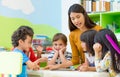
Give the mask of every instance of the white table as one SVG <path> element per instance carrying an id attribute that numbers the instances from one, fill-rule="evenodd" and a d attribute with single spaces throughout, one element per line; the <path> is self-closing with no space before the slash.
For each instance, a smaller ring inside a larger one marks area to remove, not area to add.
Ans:
<path id="1" fill-rule="evenodd" d="M 72 71 L 68 71 L 54 70 L 53 71 L 47 70 L 37 70 L 39 71 L 28 70 L 28 77 L 110 77 L 109 74 L 110 73 L 102 72 L 101 73 L 95 72 L 86 72 Z"/>

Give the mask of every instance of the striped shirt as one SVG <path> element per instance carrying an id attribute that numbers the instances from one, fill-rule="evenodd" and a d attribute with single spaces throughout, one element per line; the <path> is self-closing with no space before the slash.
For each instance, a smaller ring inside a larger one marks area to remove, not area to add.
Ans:
<path id="1" fill-rule="evenodd" d="M 72 56 L 72 54 L 71 53 L 66 51 L 64 54 L 64 55 L 67 60 L 71 60 Z M 51 51 L 48 56 L 48 61 L 50 61 L 53 57 L 55 52 L 53 51 Z M 59 57 L 57 58 L 55 63 L 57 64 L 61 64 L 62 63 Z"/>

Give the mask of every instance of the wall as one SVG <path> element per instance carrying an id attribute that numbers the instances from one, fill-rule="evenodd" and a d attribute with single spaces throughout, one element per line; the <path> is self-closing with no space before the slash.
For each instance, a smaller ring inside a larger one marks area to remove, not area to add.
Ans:
<path id="1" fill-rule="evenodd" d="M 68 38 L 69 33 L 68 26 L 68 17 L 67 13 L 70 6 L 71 5 L 75 3 L 80 3 L 80 0 L 36 0 L 16 0 L 0 0 L 0 46 L 3 46 L 9 48 L 12 46 L 11 43 L 11 36 L 14 30 L 18 28 L 21 25 L 27 25 L 31 26 L 34 30 L 35 34 L 41 34 L 48 35 L 51 39 L 53 35 L 58 32 L 63 32 Z M 71 51 L 70 48 L 69 43 L 69 39 L 68 41 L 68 50 Z"/>
<path id="2" fill-rule="evenodd" d="M 71 50 L 69 42 L 69 37 L 68 39 L 69 34 L 68 23 L 68 10 L 71 5 L 75 3 L 80 3 L 80 0 L 62 0 L 62 8 L 61 6 L 62 10 L 62 33 L 63 33 L 67 36 L 68 40 L 68 44 L 67 51 L 70 51 L 71 53 Z"/>
<path id="3" fill-rule="evenodd" d="M 61 32 L 61 0 L 16 0 L 18 1 L 14 0 L 0 0 L 0 46 L 3 46 L 7 48 L 11 48 L 12 47 L 11 42 L 11 36 L 14 30 L 15 30 L 21 25 L 27 25 L 31 26 L 34 30 L 35 34 L 41 34 L 49 36 L 51 39 L 55 33 L 60 32 Z"/>

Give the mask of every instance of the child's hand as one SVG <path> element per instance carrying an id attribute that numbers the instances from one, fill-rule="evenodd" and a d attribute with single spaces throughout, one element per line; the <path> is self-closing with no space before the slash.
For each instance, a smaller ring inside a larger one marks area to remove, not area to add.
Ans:
<path id="1" fill-rule="evenodd" d="M 39 64 L 38 66 L 39 60 L 37 60 L 33 62 L 33 68 L 31 69 L 35 70 L 39 70 L 40 68 Z"/>
<path id="2" fill-rule="evenodd" d="M 58 53 L 64 53 L 66 51 L 66 47 L 64 47 L 58 51 L 60 52 Z"/>
<path id="3" fill-rule="evenodd" d="M 54 65 L 47 65 L 44 69 L 44 70 L 48 70 L 54 67 Z"/>
<path id="4" fill-rule="evenodd" d="M 89 71 L 88 66 L 81 66 L 79 70 L 80 71 Z"/>
<path id="5" fill-rule="evenodd" d="M 43 47 L 39 45 L 36 47 L 37 52 L 42 53 L 43 49 Z"/>
<path id="6" fill-rule="evenodd" d="M 81 64 L 83 65 L 78 66 L 77 70 L 80 71 L 88 71 L 89 69 L 88 70 L 88 65 L 85 63 Z"/>
<path id="7" fill-rule="evenodd" d="M 79 71 L 81 66 L 86 66 L 88 64 L 84 63 L 82 64 L 81 64 L 77 67 L 77 71 L 78 69 Z"/>
<path id="8" fill-rule="evenodd" d="M 41 58 L 42 50 L 43 52 L 43 47 L 39 45 L 37 47 L 36 45 L 37 54 L 37 58 Z"/>
<path id="9" fill-rule="evenodd" d="M 34 61 L 34 65 L 38 65 L 40 63 L 40 59 L 36 59 L 38 60 Z"/>
<path id="10" fill-rule="evenodd" d="M 41 66 L 37 65 L 32 69 L 35 70 L 39 70 L 41 68 L 39 67 Z"/>
<path id="11" fill-rule="evenodd" d="M 53 46 L 52 48 L 55 53 L 59 52 L 57 51 L 59 50 L 56 50 Z"/>
<path id="12" fill-rule="evenodd" d="M 58 65 L 49 65 L 45 67 L 44 70 L 50 69 L 48 70 L 54 70 L 59 68 Z"/>
<path id="13" fill-rule="evenodd" d="M 95 52 L 96 53 L 97 53 L 101 52 L 102 48 L 101 44 L 97 43 L 96 42 L 93 46 L 93 48 Z"/>
<path id="14" fill-rule="evenodd" d="M 102 52 L 101 52 L 102 50 L 102 46 L 98 43 L 97 43 L 93 45 L 93 48 L 95 52 L 95 58 L 97 59 L 101 59 Z"/>

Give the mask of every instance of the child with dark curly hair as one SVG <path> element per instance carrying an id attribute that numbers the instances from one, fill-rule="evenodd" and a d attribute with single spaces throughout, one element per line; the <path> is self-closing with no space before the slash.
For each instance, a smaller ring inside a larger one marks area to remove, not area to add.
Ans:
<path id="1" fill-rule="evenodd" d="M 14 47 L 13 52 L 17 52 L 22 54 L 23 58 L 22 63 L 22 70 L 21 74 L 16 77 L 27 77 L 27 70 L 26 72 L 27 67 L 30 69 L 38 70 L 39 69 L 39 65 L 37 64 L 41 61 L 39 59 L 33 62 L 30 60 L 29 59 L 27 55 L 26 55 L 24 51 L 29 51 L 29 49 L 31 46 L 32 39 L 33 37 L 33 33 L 30 31 L 33 29 L 27 26 L 22 27 L 24 28 L 19 28 L 13 33 L 11 39 L 12 37 L 12 44 L 15 48 Z M 27 27 L 30 29 L 25 28 Z"/>

